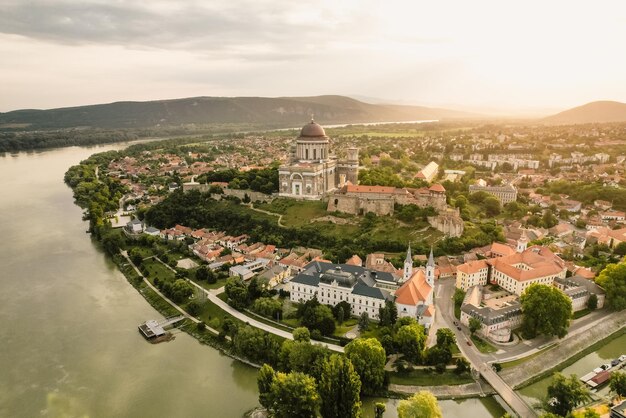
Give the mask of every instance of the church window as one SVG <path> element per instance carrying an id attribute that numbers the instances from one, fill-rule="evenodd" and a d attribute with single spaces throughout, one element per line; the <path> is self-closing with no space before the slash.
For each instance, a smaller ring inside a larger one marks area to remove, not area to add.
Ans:
<path id="1" fill-rule="evenodd" d="M 308 160 L 309 158 L 309 152 L 308 148 L 306 149 L 305 150 L 305 160 Z"/>
<path id="2" fill-rule="evenodd" d="M 317 151 L 315 148 L 313 151 L 313 159 L 316 160 L 317 158 Z"/>

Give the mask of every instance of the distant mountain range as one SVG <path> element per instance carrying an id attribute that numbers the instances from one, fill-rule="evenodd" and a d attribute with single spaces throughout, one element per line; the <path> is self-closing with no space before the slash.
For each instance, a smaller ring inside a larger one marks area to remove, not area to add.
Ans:
<path id="1" fill-rule="evenodd" d="M 267 98 L 261 97 L 203 97 L 141 102 L 123 102 L 43 110 L 17 110 L 0 114 L 0 129 L 20 127 L 27 130 L 38 129 L 85 127 L 110 128 L 140 128 L 160 126 L 175 126 L 185 124 L 248 124 L 272 127 L 280 127 L 299 126 L 308 121 L 312 115 L 322 124 L 334 123 L 395 122 L 418 120 L 441 120 L 479 118 L 479 115 L 454 110 L 416 106 L 365 103 L 348 97 L 335 95 L 324 96 Z"/>
<path id="2" fill-rule="evenodd" d="M 595 123 L 620 122 L 626 122 L 626 103 L 611 101 L 596 101 L 558 113 L 543 119 L 543 121 L 552 124 L 572 124 Z"/>

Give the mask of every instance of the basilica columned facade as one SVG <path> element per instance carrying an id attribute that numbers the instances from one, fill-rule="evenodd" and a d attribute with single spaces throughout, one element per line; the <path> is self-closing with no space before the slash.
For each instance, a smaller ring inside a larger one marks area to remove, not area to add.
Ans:
<path id="1" fill-rule="evenodd" d="M 325 133 L 324 128 L 312 120 L 303 127 L 291 153 L 290 161 L 279 168 L 279 196 L 303 199 L 321 199 L 324 195 L 348 184 L 356 184 L 358 180 L 358 148 L 348 148 L 346 160 L 338 160 L 330 154 L 330 139 Z"/>

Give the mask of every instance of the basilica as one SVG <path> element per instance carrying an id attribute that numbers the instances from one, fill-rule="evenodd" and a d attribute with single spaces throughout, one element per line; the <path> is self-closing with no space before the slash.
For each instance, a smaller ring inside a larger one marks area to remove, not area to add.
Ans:
<path id="1" fill-rule="evenodd" d="M 347 159 L 339 160 L 330 154 L 330 139 L 326 134 L 322 126 L 311 120 L 302 129 L 291 152 L 290 161 L 279 168 L 279 196 L 302 199 L 319 200 L 325 195 L 349 184 L 357 184 L 358 178 L 358 148 L 347 148 Z"/>

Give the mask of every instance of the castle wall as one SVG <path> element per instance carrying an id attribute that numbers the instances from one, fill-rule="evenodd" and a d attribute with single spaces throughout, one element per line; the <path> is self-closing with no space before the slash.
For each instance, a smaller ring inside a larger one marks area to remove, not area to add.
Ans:
<path id="1" fill-rule="evenodd" d="M 365 199 L 357 196 L 343 195 L 336 194 L 330 197 L 327 208 L 327 211 L 332 212 L 337 211 L 354 215 L 361 215 L 370 212 L 383 216 L 388 215 L 392 215 L 394 211 L 394 200 L 389 198 L 383 199 Z"/>

